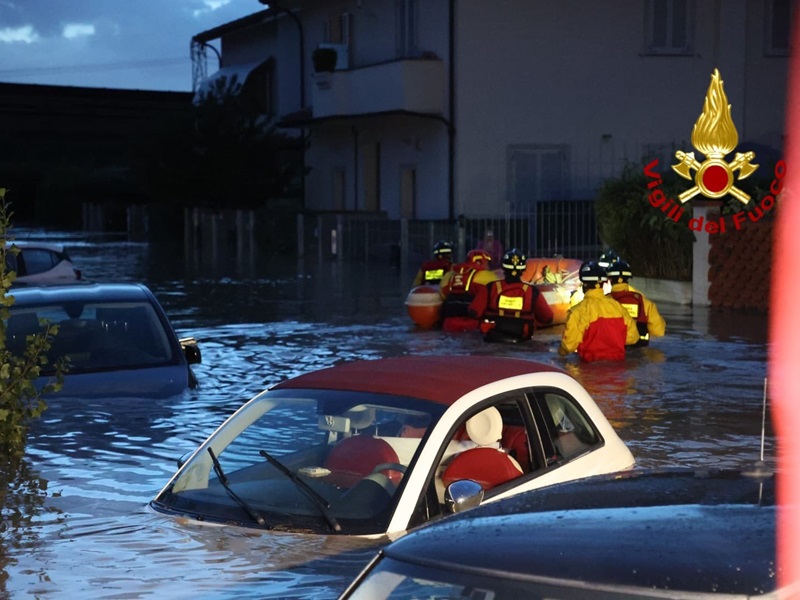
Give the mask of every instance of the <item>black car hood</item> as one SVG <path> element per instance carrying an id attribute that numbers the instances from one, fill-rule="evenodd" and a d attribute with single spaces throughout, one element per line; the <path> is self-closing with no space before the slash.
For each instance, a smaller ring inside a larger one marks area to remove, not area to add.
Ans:
<path id="1" fill-rule="evenodd" d="M 401 539 L 386 549 L 386 556 L 407 562 L 514 579 L 553 579 L 577 581 L 588 585 L 639 587 L 699 593 L 704 592 L 757 594 L 776 589 L 774 477 L 753 478 L 734 473 L 701 473 L 682 471 L 595 478 L 541 489 L 506 500 L 494 502 L 421 529 Z"/>

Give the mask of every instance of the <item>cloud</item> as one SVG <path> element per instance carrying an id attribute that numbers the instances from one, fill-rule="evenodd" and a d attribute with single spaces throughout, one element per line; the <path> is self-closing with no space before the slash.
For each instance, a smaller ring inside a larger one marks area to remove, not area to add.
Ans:
<path id="1" fill-rule="evenodd" d="M 0 0 L 0 82 L 34 84 L 181 91 L 191 91 L 193 68 L 190 51 L 190 41 L 194 35 L 264 9 L 256 0 Z"/>
<path id="2" fill-rule="evenodd" d="M 94 35 L 95 33 L 95 29 L 94 25 L 88 24 L 71 23 L 65 25 L 63 29 L 63 37 L 67 39 L 72 39 Z"/>
<path id="3" fill-rule="evenodd" d="M 219 9 L 224 7 L 229 4 L 232 0 L 202 0 L 202 4 L 206 7 L 199 9 L 195 9 L 192 14 L 196 17 L 198 17 L 208 13 L 211 13 Z"/>
<path id="4" fill-rule="evenodd" d="M 0 29 L 0 42 L 13 43 L 22 42 L 28 44 L 33 43 L 39 40 L 39 36 L 31 25 L 20 26 L 22 27 L 10 28 L 6 28 Z"/>

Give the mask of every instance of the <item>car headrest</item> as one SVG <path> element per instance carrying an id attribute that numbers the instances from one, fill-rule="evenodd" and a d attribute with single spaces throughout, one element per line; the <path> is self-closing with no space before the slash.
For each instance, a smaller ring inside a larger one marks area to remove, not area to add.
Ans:
<path id="1" fill-rule="evenodd" d="M 494 444 L 502 438 L 503 422 L 500 413 L 496 407 L 490 407 L 468 419 L 466 426 L 467 433 L 472 441 L 479 446 L 489 446 Z"/>

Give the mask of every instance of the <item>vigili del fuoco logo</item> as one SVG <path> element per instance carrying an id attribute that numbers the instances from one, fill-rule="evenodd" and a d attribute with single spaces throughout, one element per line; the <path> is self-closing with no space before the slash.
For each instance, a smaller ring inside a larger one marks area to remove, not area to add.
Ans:
<path id="1" fill-rule="evenodd" d="M 702 161 L 697 159 L 694 152 L 677 151 L 675 156 L 679 162 L 671 167 L 682 178 L 695 182 L 693 186 L 680 193 L 677 201 L 668 198 L 659 187 L 662 183 L 661 175 L 655 169 L 659 163 L 657 158 L 644 167 L 644 174 L 649 178 L 648 187 L 651 191 L 648 196 L 650 204 L 664 212 L 669 219 L 678 222 L 683 214 L 685 203 L 700 194 L 710 199 L 719 199 L 729 194 L 746 206 L 751 200 L 749 195 L 735 185 L 737 181 L 747 178 L 760 167 L 752 162 L 756 158 L 753 151 L 736 152 L 731 162 L 724 158 L 735 149 L 738 143 L 738 133 L 731 117 L 731 107 L 725 93 L 719 71 L 715 69 L 704 101 L 703 110 L 695 124 L 691 136 L 692 146 L 705 157 Z M 733 228 L 739 231 L 746 220 L 757 222 L 775 205 L 775 198 L 782 190 L 786 169 L 785 161 L 781 160 L 775 164 L 774 178 L 770 186 L 770 194 L 764 196 L 759 203 L 749 209 L 734 213 L 730 216 Z M 719 220 L 703 223 L 703 217 L 689 219 L 689 228 L 694 231 L 705 231 L 710 234 L 726 232 L 725 216 L 720 216 Z"/>

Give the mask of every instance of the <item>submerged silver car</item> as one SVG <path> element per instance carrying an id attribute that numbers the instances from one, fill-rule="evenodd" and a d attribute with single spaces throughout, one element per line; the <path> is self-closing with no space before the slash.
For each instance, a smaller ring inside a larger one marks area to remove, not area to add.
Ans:
<path id="1" fill-rule="evenodd" d="M 68 369 L 60 395 L 86 397 L 131 396 L 166 397 L 196 386 L 197 381 L 189 365 L 201 362 L 201 356 L 194 339 L 179 340 L 163 308 L 150 290 L 142 284 L 98 284 L 19 288 L 12 291 L 14 300 L 6 326 L 7 346 L 12 353 L 21 355 L 24 350 L 27 336 L 40 331 L 45 322 L 57 324 L 60 329 L 53 340 L 48 363 L 42 371 L 42 380 L 53 374 L 55 361 L 60 358 L 68 359 Z"/>

